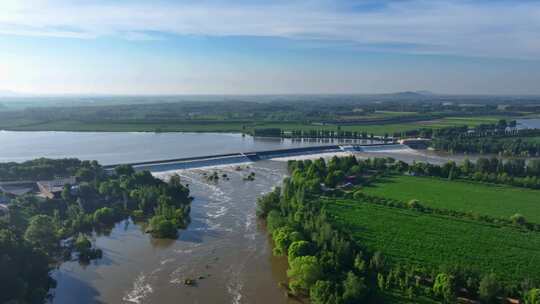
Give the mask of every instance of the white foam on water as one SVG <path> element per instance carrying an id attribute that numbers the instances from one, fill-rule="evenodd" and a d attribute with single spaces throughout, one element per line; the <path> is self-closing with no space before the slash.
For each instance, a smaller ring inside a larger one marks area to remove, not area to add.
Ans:
<path id="1" fill-rule="evenodd" d="M 123 298 L 123 300 L 128 302 L 140 304 L 147 296 L 153 292 L 152 286 L 146 281 L 147 277 L 141 272 L 134 281 L 132 290 L 129 291 Z"/>
<path id="2" fill-rule="evenodd" d="M 360 152 L 365 153 L 388 153 L 409 154 L 413 154 L 417 155 L 422 153 L 405 145 L 394 145 L 388 146 L 383 145 L 379 146 L 364 146 Z"/>
<path id="3" fill-rule="evenodd" d="M 160 262 L 161 265 L 164 265 L 171 262 L 173 262 L 176 260 L 173 258 L 167 258 L 169 259 L 165 259 L 161 261 Z"/>
<path id="4" fill-rule="evenodd" d="M 240 304 L 243 296 L 242 294 L 243 284 L 239 279 L 238 277 L 238 273 L 235 273 L 231 280 L 230 281 L 227 287 L 229 294 L 233 297 L 232 302 L 234 304 Z"/>
<path id="5" fill-rule="evenodd" d="M 224 206 L 216 206 L 217 210 L 218 211 L 212 212 L 207 212 L 206 215 L 211 218 L 216 219 L 214 218 L 218 218 L 226 214 L 228 210 L 228 208 Z"/>
<path id="6" fill-rule="evenodd" d="M 354 153 L 350 152 L 341 151 L 339 152 L 329 152 L 313 154 L 300 155 L 283 157 L 273 158 L 271 160 L 279 161 L 283 161 L 283 162 L 291 160 L 313 160 L 321 158 L 331 158 L 335 156 L 340 157 L 349 156 L 353 154 Z"/>
<path id="7" fill-rule="evenodd" d="M 175 249 L 174 251 L 175 253 L 184 254 L 189 254 L 193 253 L 193 249 Z"/>
<path id="8" fill-rule="evenodd" d="M 213 170 L 196 169 L 188 172 L 185 170 L 177 170 L 166 173 L 158 173 L 154 175 L 157 177 L 166 180 L 174 174 L 179 174 L 182 181 L 184 181 L 189 184 L 204 188 L 206 193 L 208 193 L 208 201 L 204 206 L 204 211 L 207 218 L 205 220 L 208 227 L 195 229 L 197 231 L 224 231 L 228 232 L 233 230 L 232 229 L 222 228 L 220 223 L 213 223 L 212 219 L 217 219 L 227 214 L 231 208 L 230 203 L 232 198 L 225 193 L 219 186 L 219 184 L 203 180 L 200 174 L 213 172 Z M 229 170 L 233 170 L 232 166 Z"/>
<path id="9" fill-rule="evenodd" d="M 167 170 L 165 171 L 151 172 L 155 177 L 161 178 L 158 176 L 169 176 L 173 174 L 180 174 L 180 172 L 190 172 L 204 170 L 218 169 L 227 170 L 231 169 L 232 170 L 239 166 L 245 166 L 253 164 L 253 162 L 249 161 L 244 161 L 246 162 L 230 163 L 229 164 L 213 165 L 203 166 L 191 168 L 186 168 Z"/>

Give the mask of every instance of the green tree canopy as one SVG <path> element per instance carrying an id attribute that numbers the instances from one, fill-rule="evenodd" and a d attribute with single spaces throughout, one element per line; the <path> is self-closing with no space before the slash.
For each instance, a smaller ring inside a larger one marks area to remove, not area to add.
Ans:
<path id="1" fill-rule="evenodd" d="M 301 256 L 291 261 L 290 268 L 287 272 L 287 274 L 290 279 L 290 288 L 294 294 L 299 294 L 303 292 L 307 292 L 310 288 L 317 280 L 321 278 L 322 274 L 322 270 L 318 260 L 315 256 Z"/>
<path id="2" fill-rule="evenodd" d="M 479 284 L 479 288 L 478 293 L 480 297 L 484 302 L 489 303 L 493 303 L 496 299 L 497 296 L 500 291 L 500 285 L 497 276 L 493 273 L 484 276 L 481 280 Z"/>
<path id="3" fill-rule="evenodd" d="M 445 273 L 441 273 L 436 276 L 435 281 L 433 287 L 433 291 L 435 295 L 441 298 L 447 303 L 452 303 L 454 299 L 454 278 L 450 275 Z"/>
<path id="4" fill-rule="evenodd" d="M 298 241 L 295 241 L 289 246 L 288 251 L 288 257 L 289 261 L 290 261 L 298 257 L 303 256 L 309 255 L 311 253 L 312 247 L 310 243 L 306 241 L 302 240 Z"/>
<path id="5" fill-rule="evenodd" d="M 525 296 L 525 304 L 540 304 L 540 290 L 539 288 L 535 288 L 528 291 Z"/>
<path id="6" fill-rule="evenodd" d="M 58 247 L 58 240 L 52 218 L 46 215 L 34 215 L 30 220 L 29 225 L 25 233 L 24 238 L 28 241 L 34 246 L 42 250 L 49 255 L 52 255 Z"/>
<path id="7" fill-rule="evenodd" d="M 333 283 L 329 281 L 318 280 L 310 289 L 309 297 L 311 304 L 335 304 L 339 303 L 337 297 L 335 293 L 335 287 Z"/>
<path id="8" fill-rule="evenodd" d="M 346 278 L 343 283 L 343 299 L 344 303 L 349 304 L 361 303 L 362 299 L 367 295 L 368 289 L 365 283 L 363 278 L 359 277 L 352 272 L 348 272 Z"/>

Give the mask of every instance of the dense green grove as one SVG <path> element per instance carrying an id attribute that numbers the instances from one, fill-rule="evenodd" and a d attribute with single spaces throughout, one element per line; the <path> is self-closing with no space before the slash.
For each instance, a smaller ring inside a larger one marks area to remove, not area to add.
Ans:
<path id="1" fill-rule="evenodd" d="M 44 199 L 31 194 L 14 198 L 8 205 L 9 209 L 8 214 L 0 218 L 0 284 L 3 288 L 0 294 L 0 302 L 27 303 L 39 303 L 44 300 L 49 289 L 54 286 L 54 282 L 49 276 L 49 267 L 58 261 L 75 255 L 82 263 L 101 256 L 101 250 L 93 247 L 88 237 L 93 231 L 107 233 L 115 223 L 131 215 L 136 219 L 149 219 L 148 231 L 157 237 L 177 237 L 177 228 L 185 228 L 190 221 L 189 217 L 191 198 L 187 187 L 181 184 L 179 176 L 173 175 L 167 183 L 154 177 L 147 171 L 135 172 L 130 166 L 120 166 L 113 172 L 107 172 L 96 162 L 69 160 L 43 160 L 25 163 L 17 168 L 29 166 L 31 172 L 45 172 L 33 164 L 47 164 L 47 167 L 58 168 L 58 171 L 47 169 L 47 176 L 63 176 L 67 173 L 77 175 L 77 185 L 65 185 L 60 197 L 52 199 Z M 23 179 L 36 179 L 36 177 L 28 173 Z M 21 179 L 14 175 L 10 178 Z"/>
<path id="2" fill-rule="evenodd" d="M 269 136 L 273 137 L 296 138 L 334 138 L 357 139 L 372 139 L 376 136 L 372 133 L 355 131 L 342 131 L 338 125 L 337 130 L 316 129 L 294 130 L 286 131 L 280 128 L 258 128 L 254 129 L 254 136 Z M 388 134 L 382 137 L 388 138 Z"/>
<path id="3" fill-rule="evenodd" d="M 340 198 L 346 198 L 380 206 L 384 208 L 402 208 L 408 212 L 446 217 L 457 220 L 461 218 L 472 223 L 479 220 L 479 225 L 507 225 L 509 230 L 518 233 L 523 229 L 537 229 L 536 225 L 528 225 L 520 216 L 500 222 L 487 217 L 469 219 L 468 214 L 435 209 L 424 206 L 419 201 L 403 202 L 380 199 L 367 196 L 360 191 L 352 192 L 346 182 L 352 181 L 358 185 L 368 185 L 389 174 L 422 174 L 450 179 L 459 178 L 469 178 L 469 174 L 482 173 L 484 160 L 475 165 L 469 162 L 464 167 L 451 163 L 440 166 L 417 163 L 410 166 L 402 162 L 382 158 L 360 161 L 352 157 L 334 158 L 326 162 L 322 159 L 311 161 L 290 161 L 288 165 L 290 176 L 282 181 L 284 185 L 258 200 L 258 215 L 266 220 L 268 230 L 274 242 L 274 255 L 287 255 L 289 263 L 288 282 L 289 293 L 293 296 L 310 298 L 311 303 L 321 303 L 402 302 L 391 297 L 397 293 L 403 301 L 417 302 L 424 297 L 442 302 L 454 303 L 458 297 L 480 300 L 484 303 L 493 303 L 501 297 L 513 297 L 526 299 L 528 303 L 537 303 L 538 283 L 524 277 L 522 282 L 503 280 L 492 272 L 477 272 L 475 268 L 469 269 L 463 265 L 445 265 L 439 269 L 414 263 L 398 263 L 362 243 L 355 233 L 362 235 L 363 231 L 351 231 L 328 209 L 330 205 L 320 198 L 328 196 L 330 201 Z M 509 178 L 519 178 L 513 165 L 507 165 Z M 521 163 L 519 174 L 527 171 L 525 164 Z M 344 216 L 349 216 L 350 212 L 345 211 Z M 365 220 L 372 220 L 367 214 Z"/>
<path id="4" fill-rule="evenodd" d="M 451 179 L 456 179 L 471 180 L 481 182 L 504 184 L 535 189 L 540 189 L 540 160 L 536 159 L 527 160 L 523 159 L 513 159 L 503 160 L 495 157 L 487 158 L 481 158 L 477 159 L 474 163 L 466 159 L 460 166 L 453 162 L 449 162 L 441 166 L 427 163 L 419 162 L 409 165 L 400 162 L 398 165 L 402 172 L 409 171 L 411 174 L 419 176 L 433 176 Z"/>
<path id="5" fill-rule="evenodd" d="M 448 151 L 454 153 L 467 153 L 498 154 L 508 156 L 522 156 L 527 157 L 540 155 L 540 130 L 530 129 L 525 129 L 519 130 L 515 129 L 516 123 L 515 121 L 500 120 L 497 124 L 483 124 L 471 129 L 467 127 L 450 127 L 434 131 L 432 147 L 437 150 Z"/>
<path id="6" fill-rule="evenodd" d="M 12 162 L 6 163 L 0 163 L 0 181 L 7 180 L 49 180 L 58 177 L 73 176 L 79 168 L 84 168 L 87 166 L 82 166 L 82 162 L 77 159 L 69 159 L 55 160 L 42 158 L 19 163 Z"/>

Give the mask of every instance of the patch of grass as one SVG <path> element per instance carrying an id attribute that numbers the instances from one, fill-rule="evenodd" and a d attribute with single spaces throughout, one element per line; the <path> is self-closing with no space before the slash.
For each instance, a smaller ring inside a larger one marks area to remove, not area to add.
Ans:
<path id="1" fill-rule="evenodd" d="M 540 191 L 515 187 L 499 185 L 491 185 L 459 181 L 449 181 L 436 178 L 404 176 L 395 176 L 384 182 L 378 183 L 373 186 L 364 188 L 365 193 L 376 196 L 384 197 L 407 202 L 413 199 L 417 199 L 424 205 L 434 208 L 454 210 L 465 212 L 470 212 L 495 217 L 508 218 L 517 213 L 523 214 L 528 221 L 540 223 Z"/>
<path id="2" fill-rule="evenodd" d="M 443 265 L 462 265 L 481 273 L 488 273 L 493 271 L 501 276 L 501 280 L 511 282 L 520 282 L 526 277 L 536 280 L 540 279 L 540 233 L 523 231 L 512 227 L 501 227 L 484 223 L 421 213 L 406 209 L 399 209 L 352 200 L 323 198 L 322 202 L 331 214 L 335 216 L 337 225 L 349 230 L 356 241 L 361 245 L 373 251 L 380 251 L 393 263 L 398 262 L 428 266 L 438 269 Z"/>
<path id="3" fill-rule="evenodd" d="M 119 132 L 242 132 L 244 123 L 234 122 L 198 123 L 183 122 L 161 123 L 118 123 L 112 122 L 96 123 L 92 123 L 76 121 L 54 121 L 52 122 L 23 124 L 15 127 L 10 127 L 9 130 L 26 131 L 36 131 L 40 130 L 55 131 L 101 131 L 106 132 L 110 131 Z"/>

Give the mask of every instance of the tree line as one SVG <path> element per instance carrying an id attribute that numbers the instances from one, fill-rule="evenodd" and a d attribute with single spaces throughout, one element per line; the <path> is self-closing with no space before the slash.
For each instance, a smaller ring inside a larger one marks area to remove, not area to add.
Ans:
<path id="1" fill-rule="evenodd" d="M 83 162 L 77 159 L 64 159 L 56 160 L 44 158 L 40 158 L 20 163 L 11 162 L 5 163 L 0 163 L 0 181 L 13 180 L 49 180 L 58 177 L 72 176 L 80 168 L 89 166 L 89 162 L 87 160 L 84 165 Z"/>
<path id="2" fill-rule="evenodd" d="M 286 131 L 280 128 L 256 128 L 252 131 L 254 136 L 271 137 L 294 138 L 328 138 L 351 139 L 373 139 L 376 137 L 373 133 L 354 131 L 347 131 L 341 130 L 341 126 L 337 126 L 337 130 L 317 129 L 297 129 Z M 388 133 L 384 135 L 383 134 L 382 138 L 390 138 Z M 377 137 L 379 140 L 380 138 L 378 135 Z"/>
<path id="3" fill-rule="evenodd" d="M 437 150 L 446 151 L 454 153 L 469 153 L 492 154 L 498 154 L 508 156 L 523 156 L 527 157 L 540 155 L 540 141 L 537 139 L 540 134 L 540 130 L 532 129 L 517 129 L 515 121 L 500 120 L 497 124 L 482 124 L 472 129 L 465 126 L 461 127 L 449 127 L 435 130 L 433 137 L 432 147 Z"/>

